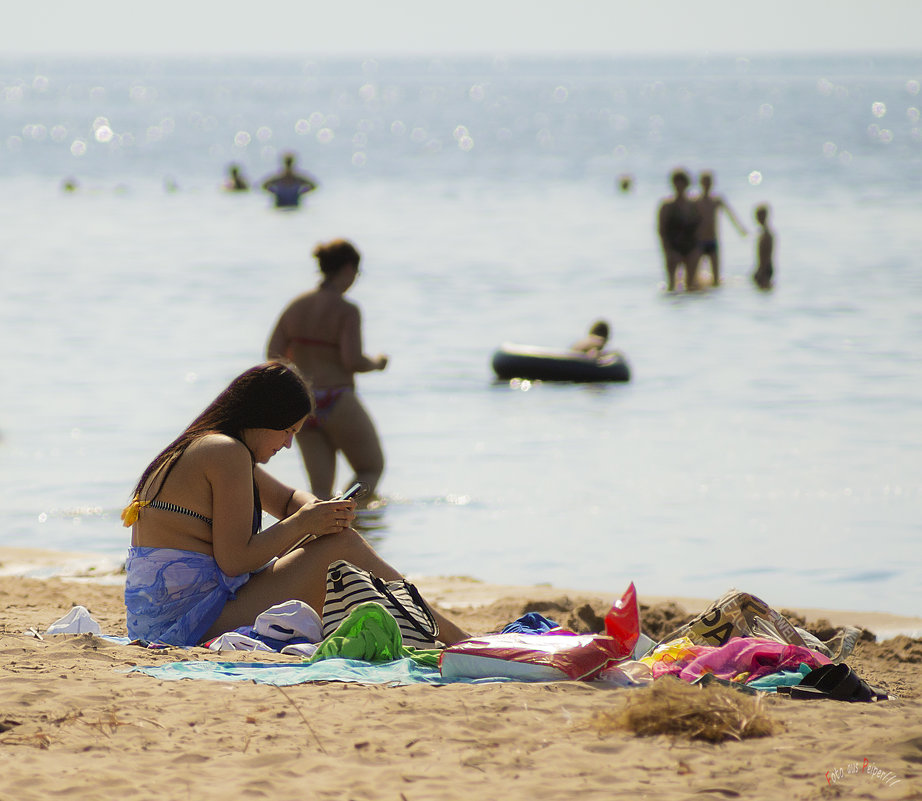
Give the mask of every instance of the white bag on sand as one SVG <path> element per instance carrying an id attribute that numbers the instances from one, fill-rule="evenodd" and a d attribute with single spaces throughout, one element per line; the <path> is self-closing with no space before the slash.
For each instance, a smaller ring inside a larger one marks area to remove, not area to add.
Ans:
<path id="1" fill-rule="evenodd" d="M 46 635 L 63 634 L 77 634 L 88 633 L 96 635 L 102 635 L 100 626 L 92 617 L 85 607 L 79 605 L 73 607 L 67 614 L 50 625 L 45 633 Z"/>

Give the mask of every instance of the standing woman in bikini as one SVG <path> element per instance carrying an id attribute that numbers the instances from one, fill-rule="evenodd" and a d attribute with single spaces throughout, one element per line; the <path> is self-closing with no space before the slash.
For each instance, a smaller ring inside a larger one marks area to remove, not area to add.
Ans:
<path id="1" fill-rule="evenodd" d="M 369 485 L 366 500 L 371 499 L 384 468 L 384 457 L 374 423 L 355 393 L 354 374 L 386 369 L 388 358 L 383 355 L 369 357 L 363 353 L 360 310 L 343 297 L 358 275 L 360 255 L 351 243 L 341 239 L 318 245 L 314 251 L 322 276 L 316 288 L 295 298 L 283 311 L 270 337 L 267 348 L 269 358 L 288 358 L 311 380 L 316 402 L 316 410 L 296 436 L 310 481 L 313 494 L 327 500 L 333 495 L 337 452 L 342 451 L 355 473 L 354 480 Z"/>

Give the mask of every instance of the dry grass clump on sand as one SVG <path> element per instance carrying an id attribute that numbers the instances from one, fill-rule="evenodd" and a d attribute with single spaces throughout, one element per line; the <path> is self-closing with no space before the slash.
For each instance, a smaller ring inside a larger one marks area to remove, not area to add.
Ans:
<path id="1" fill-rule="evenodd" d="M 727 740 L 769 736 L 782 728 L 782 724 L 770 718 L 765 709 L 761 695 L 750 695 L 737 690 L 716 684 L 702 687 L 688 684 L 671 676 L 664 676 L 644 688 L 629 691 L 627 703 L 619 710 L 597 712 L 589 724 L 603 733 L 619 730 L 629 730 L 640 736 L 669 734 L 714 742 Z"/>

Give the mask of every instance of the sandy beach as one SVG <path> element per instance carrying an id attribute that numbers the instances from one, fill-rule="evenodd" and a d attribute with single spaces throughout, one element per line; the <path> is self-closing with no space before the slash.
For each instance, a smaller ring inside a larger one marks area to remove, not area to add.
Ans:
<path id="1" fill-rule="evenodd" d="M 126 635 L 119 578 L 92 569 L 82 578 L 32 578 L 21 574 L 77 556 L 0 549 L 0 721 L 1 799 L 118 798 L 428 799 L 715 798 L 803 799 L 848 797 L 895 799 L 922 797 L 922 641 L 904 635 L 861 641 L 847 662 L 862 678 L 896 697 L 883 703 L 853 703 L 761 695 L 762 711 L 776 726 L 771 736 L 713 743 L 670 735 L 642 736 L 598 726 L 597 713 L 616 711 L 645 690 L 604 688 L 581 682 L 384 686 L 334 682 L 278 686 L 196 680 L 164 681 L 129 669 L 186 660 L 292 662 L 291 657 L 273 654 L 215 653 L 202 648 L 153 651 L 91 635 L 35 636 L 78 604 L 87 607 L 106 635 Z M 609 595 L 551 588 L 491 586 L 468 578 L 413 578 L 426 596 L 476 635 L 492 631 L 538 606 L 565 625 L 587 604 L 603 614 L 621 588 Z M 764 599 L 781 612 L 802 616 L 809 628 L 853 624 L 876 633 L 920 630 L 922 621 L 890 615 L 828 610 L 786 610 L 780 599 Z M 640 594 L 642 621 L 658 619 L 677 608 L 696 614 L 712 599 L 650 599 Z"/>

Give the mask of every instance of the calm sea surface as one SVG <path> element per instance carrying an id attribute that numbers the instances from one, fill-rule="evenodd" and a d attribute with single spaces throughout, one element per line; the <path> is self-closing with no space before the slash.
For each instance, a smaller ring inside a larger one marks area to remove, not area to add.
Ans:
<path id="1" fill-rule="evenodd" d="M 0 533 L 4 545 L 122 554 L 129 538 L 117 518 L 141 469 L 234 375 L 261 359 L 267 335 L 284 303 L 316 281 L 310 250 L 319 240 L 348 236 L 363 252 L 362 274 L 351 294 L 363 309 L 366 350 L 391 356 L 389 370 L 359 377 L 359 389 L 378 425 L 386 455 L 385 509 L 368 521 L 370 537 L 395 566 L 414 574 L 465 574 L 490 581 L 621 591 L 632 580 L 641 594 L 715 597 L 733 585 L 777 605 L 824 606 L 922 615 L 922 91 L 922 57 L 824 59 L 280 61 L 0 61 Z M 713 169 L 717 187 L 751 231 L 745 239 L 723 222 L 724 287 L 694 296 L 666 294 L 653 219 L 671 168 Z M 511 385 L 493 381 L 490 354 L 504 341 L 560 347 L 576 339 L 598 317 L 608 318 L 634 373 L 626 386 Z M 273 171 L 287 148 L 322 186 L 297 213 L 275 212 L 262 192 L 231 196 L 219 191 L 227 164 L 236 160 L 253 183 Z M 754 205 L 771 203 L 776 234 L 776 290 L 759 294 L 752 285 Z M 298 453 L 285 451 L 269 465 L 284 481 L 304 482 Z M 616 190 L 622 173 L 635 177 L 631 193 Z"/>

